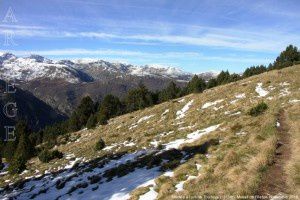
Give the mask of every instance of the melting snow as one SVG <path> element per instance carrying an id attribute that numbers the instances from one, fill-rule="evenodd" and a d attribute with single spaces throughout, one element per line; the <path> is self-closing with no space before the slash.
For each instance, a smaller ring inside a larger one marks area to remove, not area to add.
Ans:
<path id="1" fill-rule="evenodd" d="M 69 169 L 73 168 L 76 163 L 77 163 L 81 160 L 83 159 L 81 158 L 76 158 L 76 159 L 72 161 L 71 160 L 69 164 L 65 166 L 65 169 Z"/>
<path id="2" fill-rule="evenodd" d="M 162 116 L 166 115 L 169 111 L 169 109 L 166 109 L 162 114 Z"/>
<path id="3" fill-rule="evenodd" d="M 239 111 L 231 114 L 229 115 L 231 116 L 240 115 L 242 113 Z"/>
<path id="4" fill-rule="evenodd" d="M 233 116 L 238 115 L 240 115 L 242 113 L 239 111 L 233 113 L 229 111 L 225 111 L 224 114 L 227 115 Z"/>
<path id="5" fill-rule="evenodd" d="M 216 105 L 219 103 L 223 102 L 224 101 L 222 98 L 221 100 L 217 100 L 213 102 L 208 102 L 203 105 L 202 108 L 203 109 L 207 108 L 211 106 Z"/>
<path id="6" fill-rule="evenodd" d="M 168 171 L 163 174 L 162 175 L 162 176 L 173 177 L 174 176 L 174 172 L 172 171 Z"/>
<path id="7" fill-rule="evenodd" d="M 272 91 L 276 89 L 275 87 L 270 85 L 268 88 Z"/>
<path id="8" fill-rule="evenodd" d="M 155 148 L 158 147 L 159 143 L 160 142 L 155 140 L 149 143 L 155 147 Z"/>
<path id="9" fill-rule="evenodd" d="M 117 146 L 119 145 L 116 143 L 111 145 L 105 147 L 105 148 L 102 149 L 105 150 L 107 151 L 112 149 Z"/>
<path id="10" fill-rule="evenodd" d="M 176 116 L 177 114 L 177 118 L 175 119 L 180 119 L 185 117 L 185 113 L 189 110 L 190 106 L 192 105 L 194 100 L 192 100 L 188 102 L 181 110 L 177 111 Z"/>
<path id="11" fill-rule="evenodd" d="M 181 181 L 175 186 L 176 188 L 176 190 L 174 191 L 179 192 L 185 190 L 183 189 L 184 183 L 190 180 L 196 179 L 198 177 L 194 176 L 188 176 L 188 177 L 185 181 Z"/>
<path id="12" fill-rule="evenodd" d="M 217 125 L 211 126 L 207 128 L 200 130 L 198 130 L 194 132 L 187 135 L 187 139 L 178 139 L 170 142 L 166 144 L 164 144 L 166 150 L 174 148 L 177 149 L 181 146 L 179 145 L 181 145 L 185 143 L 191 143 L 201 138 L 202 136 L 214 131 L 221 125 L 219 124 Z"/>
<path id="13" fill-rule="evenodd" d="M 154 187 L 150 187 L 150 191 L 148 191 L 148 192 L 144 194 L 139 197 L 139 200 L 155 200 L 158 194 L 154 189 Z"/>
<path id="14" fill-rule="evenodd" d="M 262 83 L 258 83 L 256 89 L 255 87 L 255 91 L 259 94 L 259 97 L 263 97 L 267 95 L 269 92 L 263 89 L 262 87 Z"/>
<path id="15" fill-rule="evenodd" d="M 236 99 L 231 101 L 230 103 L 233 104 L 235 104 L 238 100 L 243 99 L 246 97 L 245 93 L 243 93 L 235 95 Z"/>
<path id="16" fill-rule="evenodd" d="M 242 99 L 246 97 L 245 93 L 243 93 L 235 95 L 236 98 L 238 99 Z"/>
<path id="17" fill-rule="evenodd" d="M 289 100 L 289 103 L 295 103 L 300 102 L 300 100 L 294 99 L 293 100 Z"/>
<path id="18" fill-rule="evenodd" d="M 145 116 L 141 118 L 137 121 L 137 124 L 142 123 L 140 122 L 146 121 L 151 118 L 155 116 L 156 115 L 148 115 L 150 116 Z"/>
<path id="19" fill-rule="evenodd" d="M 94 184 L 89 184 L 83 191 L 82 188 L 78 188 L 78 191 L 73 192 L 71 197 L 67 193 L 72 187 L 80 183 L 88 182 L 88 177 L 95 175 L 98 175 L 109 169 L 113 168 L 128 161 L 133 160 L 147 152 L 143 150 L 135 153 L 126 154 L 120 158 L 111 160 L 101 168 L 95 168 L 91 171 L 85 171 L 86 167 L 79 171 L 75 170 L 66 170 L 56 175 L 54 174 L 49 174 L 41 179 L 33 179 L 25 183 L 22 189 L 16 189 L 11 192 L 5 194 L 3 197 L 9 199 L 15 197 L 18 199 L 29 199 L 34 194 L 40 194 L 34 198 L 37 199 L 55 199 L 60 196 L 60 199 L 84 199 L 108 199 L 128 199 L 131 191 L 149 182 L 161 174 L 158 167 L 150 169 L 143 168 L 137 169 L 131 173 L 119 178 L 115 177 L 111 182 L 103 182 L 98 184 L 99 188 L 92 192 L 92 188 L 98 185 Z M 62 189 L 56 189 L 56 182 L 61 179 L 67 179 L 72 176 L 71 180 L 67 181 Z M 71 168 L 77 159 L 71 163 L 69 168 Z M 39 192 L 45 190 L 44 194 Z"/>
<path id="20" fill-rule="evenodd" d="M 287 82 L 283 82 L 283 83 L 278 84 L 281 86 L 289 86 L 291 84 Z"/>
<path id="21" fill-rule="evenodd" d="M 148 115 L 150 116 L 145 116 L 141 118 L 135 123 L 130 126 L 129 129 L 130 130 L 137 127 L 139 123 L 141 123 L 148 120 L 156 115 Z"/>
<path id="22" fill-rule="evenodd" d="M 174 191 L 179 192 L 184 190 L 183 187 L 183 186 L 185 182 L 186 181 L 181 181 L 175 186 L 176 188 L 176 190 Z"/>
<path id="23" fill-rule="evenodd" d="M 280 92 L 279 96 L 286 96 L 290 94 L 290 92 L 288 88 L 283 88 L 285 89 L 281 89 Z"/>
<path id="24" fill-rule="evenodd" d="M 196 164 L 196 167 L 198 171 L 201 169 L 202 165 L 200 164 Z"/>
<path id="25" fill-rule="evenodd" d="M 280 127 L 280 123 L 278 122 L 276 122 L 276 127 Z"/>
<path id="26" fill-rule="evenodd" d="M 223 105 L 218 107 L 214 107 L 212 108 L 216 111 L 225 107 Z"/>
<path id="27" fill-rule="evenodd" d="M 247 133 L 243 131 L 239 131 L 241 132 L 236 133 L 237 136 L 242 135 L 246 135 Z"/>

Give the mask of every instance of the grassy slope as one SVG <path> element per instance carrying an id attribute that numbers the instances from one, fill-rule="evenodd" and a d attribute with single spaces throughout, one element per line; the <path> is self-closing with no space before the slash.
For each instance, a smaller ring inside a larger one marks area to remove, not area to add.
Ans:
<path id="1" fill-rule="evenodd" d="M 83 157 L 87 161 L 103 155 L 119 152 L 132 152 L 139 149 L 153 147 L 149 142 L 158 141 L 162 144 L 181 138 L 185 138 L 187 134 L 199 129 L 203 129 L 212 125 L 221 124 L 220 128 L 190 144 L 186 144 L 182 146 L 196 146 L 210 139 L 220 139 L 220 144 L 209 149 L 209 156 L 197 154 L 186 162 L 174 169 L 174 177 L 160 177 L 156 179 L 156 185 L 155 189 L 158 193 L 158 198 L 167 199 L 172 195 L 181 195 L 226 194 L 255 194 L 260 183 L 261 177 L 266 171 L 268 164 L 272 162 L 276 144 L 276 116 L 281 108 L 287 111 L 288 117 L 287 121 L 291 127 L 289 131 L 292 136 L 292 158 L 286 167 L 289 185 L 293 194 L 299 194 L 299 176 L 300 172 L 299 143 L 299 129 L 300 125 L 299 118 L 299 102 L 288 102 L 293 99 L 300 99 L 300 65 L 277 71 L 272 71 L 240 81 L 208 90 L 201 94 L 193 94 L 139 111 L 114 118 L 105 126 L 100 126 L 93 130 L 85 130 L 60 138 L 61 144 L 57 148 L 66 154 L 73 154 L 77 157 Z M 28 165 L 29 171 L 20 177 L 34 175 L 37 168 L 40 172 L 47 170 L 54 171 L 70 162 L 66 159 L 54 160 L 47 164 L 40 163 L 37 158 L 33 158 Z M 263 100 L 268 104 L 269 108 L 264 114 L 257 117 L 248 116 L 246 111 Z M 117 145 L 110 151 L 95 151 L 94 147 L 96 142 L 101 136 L 108 145 L 134 142 L 134 146 Z M 192 99 L 193 103 L 183 119 L 176 119 L 176 112 L 181 109 Z M 270 93 L 265 97 L 258 97 L 255 88 L 259 82 L 263 83 L 263 88 Z M 177 183 L 184 181 L 191 175 L 198 177 L 185 182 L 183 191 L 175 192 Z M 16 181 L 19 177 L 7 175 L 0 177 L 0 184 L 5 186 L 4 180 Z M 148 191 L 148 188 L 140 188 L 131 193 L 134 200 L 140 195 Z M 221 99 L 225 100 L 216 105 L 204 109 L 200 108 L 206 103 Z M 151 115 L 155 115 L 139 124 L 130 130 L 140 118 Z M 233 103 L 230 102 L 237 99 L 235 95 L 245 93 L 246 97 Z M 280 95 L 286 87 L 290 93 L 285 96 Z M 197 170 L 196 164 L 202 164 L 201 169 Z M 239 113 L 241 114 L 231 115 L 224 112 Z M 279 85 L 284 82 L 290 85 Z M 168 113 L 161 115 L 168 109 Z M 215 111 L 214 107 L 219 109 Z M 239 135 L 236 133 L 244 133 Z"/>

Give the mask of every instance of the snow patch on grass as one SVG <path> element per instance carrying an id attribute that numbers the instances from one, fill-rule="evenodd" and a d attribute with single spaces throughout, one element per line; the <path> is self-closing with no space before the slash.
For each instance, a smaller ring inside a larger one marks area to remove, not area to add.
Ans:
<path id="1" fill-rule="evenodd" d="M 148 115 L 150 116 L 145 116 L 141 118 L 137 121 L 137 125 L 138 124 L 142 122 L 146 121 L 151 118 L 155 116 L 156 115 Z"/>
<path id="2" fill-rule="evenodd" d="M 188 177 L 185 181 L 181 181 L 177 184 L 175 185 L 176 189 L 176 190 L 174 191 L 179 192 L 184 190 L 183 187 L 186 182 L 190 180 L 196 179 L 198 177 L 194 176 L 188 176 Z"/>
<path id="3" fill-rule="evenodd" d="M 182 103 L 186 101 L 185 100 L 184 98 L 180 100 L 179 99 L 178 103 Z"/>
<path id="4" fill-rule="evenodd" d="M 192 100 L 188 102 L 181 110 L 177 111 L 176 116 L 177 114 L 177 118 L 175 119 L 181 119 L 185 117 L 185 113 L 189 110 L 190 106 L 193 104 L 194 100 Z"/>
<path id="5" fill-rule="evenodd" d="M 218 107 L 213 107 L 214 110 L 217 111 L 225 107 L 223 105 Z"/>
<path id="6" fill-rule="evenodd" d="M 129 130 L 136 128 L 138 125 L 139 124 L 150 119 L 151 118 L 155 116 L 156 115 L 148 115 L 150 116 L 145 116 L 139 119 L 136 123 L 132 124 L 129 128 Z"/>
<path id="7" fill-rule="evenodd" d="M 169 111 L 169 109 L 167 109 L 162 113 L 161 117 L 162 116 L 166 115 Z"/>
<path id="8" fill-rule="evenodd" d="M 291 99 L 293 100 L 289 100 L 289 103 L 296 103 L 300 102 L 300 100 L 296 99 Z"/>
<path id="9" fill-rule="evenodd" d="M 258 93 L 259 97 L 263 97 L 267 95 L 268 95 L 269 92 L 263 89 L 262 87 L 262 83 L 257 83 L 257 85 L 255 89 L 256 92 Z"/>
<path id="10" fill-rule="evenodd" d="M 150 187 L 150 190 L 146 193 L 140 196 L 139 199 L 140 200 L 155 200 L 158 194 L 154 189 L 154 187 Z"/>
<path id="11" fill-rule="evenodd" d="M 237 136 L 246 135 L 247 133 L 243 131 L 238 132 L 236 134 Z"/>
<path id="12" fill-rule="evenodd" d="M 278 84 L 281 86 L 289 86 L 291 84 L 287 82 L 282 82 Z"/>
<path id="13" fill-rule="evenodd" d="M 280 127 L 280 122 L 277 121 L 276 123 L 276 127 Z"/>
<path id="14" fill-rule="evenodd" d="M 164 176 L 169 177 L 173 177 L 174 176 L 174 172 L 172 171 L 168 171 L 163 174 L 161 175 Z"/>
<path id="15" fill-rule="evenodd" d="M 218 129 L 221 124 L 217 124 L 219 125 L 214 125 L 201 130 L 198 130 L 189 134 L 188 134 L 186 139 L 178 139 L 170 142 L 166 144 L 164 144 L 166 150 L 173 149 L 171 148 L 177 149 L 181 146 L 180 145 L 187 143 L 191 143 L 199 139 L 203 136 Z"/>
<path id="16" fill-rule="evenodd" d="M 225 100 L 223 99 L 219 100 L 217 100 L 213 102 L 209 102 L 205 103 L 202 107 L 202 109 L 205 109 L 211 106 L 217 105 L 217 104 L 222 102 Z"/>
<path id="17" fill-rule="evenodd" d="M 281 89 L 280 92 L 279 96 L 282 97 L 289 95 L 291 93 L 288 88 L 283 88 L 285 89 Z"/>
<path id="18" fill-rule="evenodd" d="M 239 94 L 235 95 L 235 96 L 237 99 L 241 99 L 246 98 L 246 97 L 245 93 L 243 93 Z"/>

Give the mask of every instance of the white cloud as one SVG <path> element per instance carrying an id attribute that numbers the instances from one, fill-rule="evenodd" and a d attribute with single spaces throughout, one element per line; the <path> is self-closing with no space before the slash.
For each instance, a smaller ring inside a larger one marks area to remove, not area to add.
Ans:
<path id="1" fill-rule="evenodd" d="M 154 59 L 157 60 L 165 60 L 169 59 L 173 60 L 192 59 L 198 61 L 210 60 L 213 61 L 235 62 L 240 63 L 268 63 L 273 60 L 268 58 L 264 59 L 251 57 L 231 56 L 208 56 L 198 52 L 168 52 L 154 53 L 138 51 L 119 50 L 109 49 L 98 49 L 94 50 L 86 49 L 54 49 L 52 50 L 33 50 L 31 51 L 13 50 L 8 51 L 17 55 L 22 56 L 27 56 L 31 54 L 36 54 L 44 56 L 75 57 L 81 58 L 83 57 L 112 58 L 112 57 L 116 60 L 123 60 L 125 56 L 125 58 L 133 58 L 136 60 L 144 61 L 148 62 Z M 0 50 L 0 52 L 6 50 Z"/>
<path id="2" fill-rule="evenodd" d="M 5 26 L 0 31 L 3 34 L 8 31 L 14 31 L 15 36 L 26 37 L 36 37 L 59 38 L 93 38 L 101 40 L 109 40 L 114 43 L 126 44 L 155 45 L 160 43 L 167 44 L 194 46 L 202 46 L 218 48 L 229 48 L 241 50 L 256 51 L 261 52 L 265 51 L 272 52 L 278 52 L 290 44 L 300 45 L 300 36 L 291 33 L 287 33 L 271 30 L 252 32 L 230 29 L 215 28 L 211 27 L 189 26 L 190 33 L 182 34 L 161 34 L 158 28 L 155 34 L 130 34 L 110 33 L 93 31 L 83 32 L 57 31 L 59 30 L 48 29 L 43 27 L 19 26 Z M 184 28 L 182 27 L 179 26 L 171 28 L 175 30 Z M 161 31 L 165 33 L 165 30 Z"/>

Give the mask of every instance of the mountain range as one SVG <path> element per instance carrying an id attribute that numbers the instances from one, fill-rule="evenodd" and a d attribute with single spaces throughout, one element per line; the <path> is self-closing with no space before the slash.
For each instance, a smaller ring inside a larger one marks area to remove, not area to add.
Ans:
<path id="1" fill-rule="evenodd" d="M 184 86 L 195 74 L 186 72 L 176 67 L 153 65 L 137 66 L 129 64 L 119 63 L 114 63 L 102 60 L 92 59 L 62 60 L 51 60 L 39 55 L 32 55 L 28 57 L 18 57 L 10 53 L 2 53 L 0 56 L 0 79 L 7 81 L 12 81 L 17 83 L 19 87 L 30 92 L 35 96 L 51 106 L 54 109 L 65 114 L 70 115 L 83 97 L 88 95 L 97 101 L 101 100 L 105 95 L 110 93 L 119 97 L 123 98 L 127 91 L 138 86 L 141 82 L 152 91 L 160 90 L 166 87 L 171 80 L 175 82 L 180 86 Z M 211 72 L 197 74 L 206 80 L 216 76 L 219 73 Z"/>

